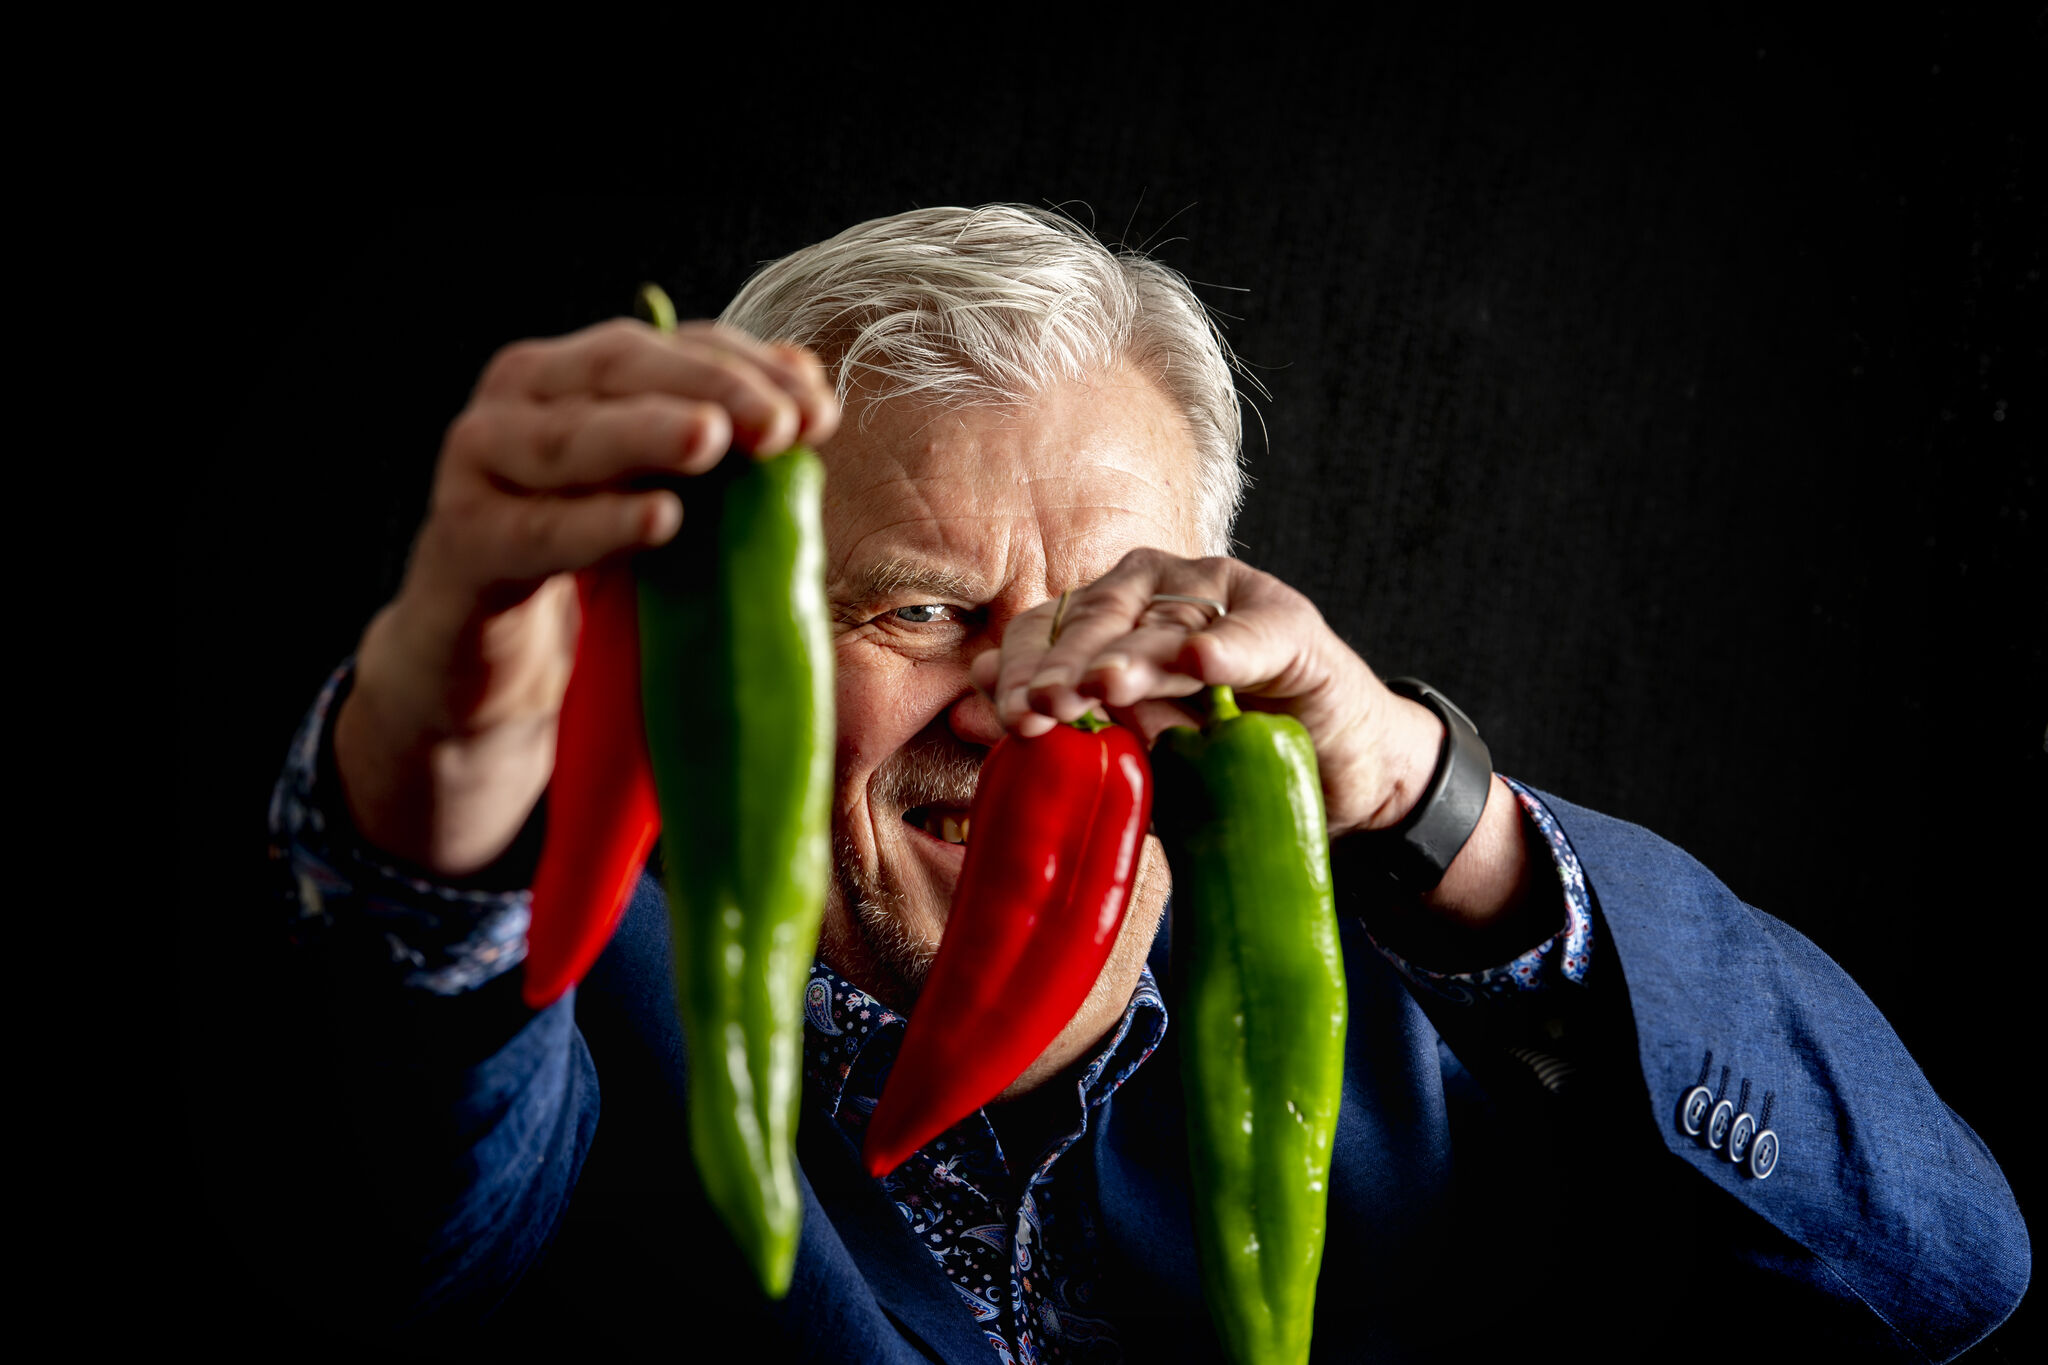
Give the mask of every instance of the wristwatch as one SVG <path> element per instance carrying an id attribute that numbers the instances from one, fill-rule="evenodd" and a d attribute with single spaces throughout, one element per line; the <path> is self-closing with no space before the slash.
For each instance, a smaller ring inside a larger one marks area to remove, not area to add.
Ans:
<path id="1" fill-rule="evenodd" d="M 1343 850 L 1333 849 L 1336 862 L 1377 872 L 1408 898 L 1423 895 L 1437 886 L 1476 828 L 1488 799 L 1492 773 L 1490 754 L 1471 719 L 1444 695 L 1419 679 L 1405 677 L 1386 680 L 1385 686 L 1395 693 L 1425 705 L 1444 722 L 1445 732 L 1434 771 L 1423 795 L 1402 822 L 1382 830 L 1356 832 L 1339 841 Z"/>

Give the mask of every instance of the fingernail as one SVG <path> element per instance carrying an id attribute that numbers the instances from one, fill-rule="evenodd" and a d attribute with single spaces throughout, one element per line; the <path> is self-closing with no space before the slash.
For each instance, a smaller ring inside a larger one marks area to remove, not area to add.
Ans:
<path id="1" fill-rule="evenodd" d="M 786 420 L 779 414 L 764 426 L 753 453 L 759 458 L 771 458 L 788 450 L 795 442 L 798 424 L 795 420 Z"/>
<path id="2" fill-rule="evenodd" d="M 1003 703 L 1003 709 L 1012 712 L 1029 711 L 1028 690 L 1027 686 L 1019 686 L 1012 689 L 1006 696 Z"/>
<path id="3" fill-rule="evenodd" d="M 674 493 L 664 492 L 655 495 L 646 514 L 644 538 L 648 544 L 663 545 L 674 536 L 680 527 L 683 511 L 680 500 Z"/>
<path id="4" fill-rule="evenodd" d="M 1092 673 L 1118 671 L 1128 668 L 1131 661 L 1126 654 L 1118 652 L 1100 656 L 1090 667 L 1088 671 Z"/>
<path id="5" fill-rule="evenodd" d="M 1050 668 L 1042 671 L 1031 680 L 1029 687 L 1033 689 L 1066 686 L 1071 682 L 1071 672 L 1062 668 Z"/>

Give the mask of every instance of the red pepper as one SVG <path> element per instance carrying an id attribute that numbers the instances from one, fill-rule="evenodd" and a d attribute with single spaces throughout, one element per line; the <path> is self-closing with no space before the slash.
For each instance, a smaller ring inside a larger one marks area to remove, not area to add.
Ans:
<path id="1" fill-rule="evenodd" d="M 1094 985 L 1122 928 L 1150 817 L 1152 777 L 1142 742 L 1130 730 L 1090 718 L 1029 739 L 1007 734 L 990 752 L 981 770 L 965 858 L 943 937 L 863 1145 L 868 1171 L 881 1177 L 955 1123 L 993 1099 L 1026 1070 L 1072 1019 Z"/>
<path id="2" fill-rule="evenodd" d="M 618 565 L 577 574 L 582 621 L 574 666 L 560 713 L 555 767 L 548 794 L 547 829 L 534 885 L 522 998 L 536 1010 L 551 1004 L 590 969 L 615 930 L 659 829 L 659 814 L 642 718 L 637 582 L 630 566 Z"/>

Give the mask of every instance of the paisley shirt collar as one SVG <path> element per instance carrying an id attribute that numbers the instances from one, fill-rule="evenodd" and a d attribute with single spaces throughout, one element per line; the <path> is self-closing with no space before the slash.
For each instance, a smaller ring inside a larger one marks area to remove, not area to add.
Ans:
<path id="1" fill-rule="evenodd" d="M 1130 1003 L 1105 1045 L 1077 1075 L 1071 1124 L 1027 1167 L 1030 1154 L 1006 1153 L 986 1110 L 976 1110 L 880 1181 L 912 1236 L 931 1256 L 1004 1365 L 1111 1362 L 1124 1358 L 1113 1327 L 1096 1308 L 1101 1266 L 1089 1166 L 1058 1168 L 1060 1158 L 1082 1140 L 1098 1111 L 1156 1049 L 1165 1034 L 1168 1016 L 1150 968 L 1143 971 Z M 907 1016 L 885 1006 L 819 962 L 814 965 L 806 996 L 805 1076 L 813 1095 L 858 1148 L 907 1029 Z"/>
<path id="2" fill-rule="evenodd" d="M 862 1136 L 899 1049 L 909 1019 L 905 1013 L 889 1008 L 818 960 L 814 962 L 805 997 L 805 1076 L 814 1096 L 857 1140 Z M 1083 1120 L 1133 1075 L 1164 1038 L 1168 1014 L 1150 966 L 1143 968 L 1129 1005 L 1103 1048 L 1091 1059 L 1077 1081 L 1077 1107 Z"/>

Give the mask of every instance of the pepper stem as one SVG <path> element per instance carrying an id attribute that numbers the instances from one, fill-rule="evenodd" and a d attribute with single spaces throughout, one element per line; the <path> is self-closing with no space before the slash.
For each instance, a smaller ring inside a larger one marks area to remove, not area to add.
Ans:
<path id="1" fill-rule="evenodd" d="M 1210 723 L 1229 720 L 1242 715 L 1241 710 L 1235 701 L 1233 690 L 1227 685 L 1216 685 L 1208 688 L 1208 702 L 1210 713 Z"/>
<path id="2" fill-rule="evenodd" d="M 652 324 L 662 333 L 672 333 L 677 325 L 677 315 L 671 299 L 658 284 L 644 283 L 637 294 L 635 313 Z"/>
<path id="3" fill-rule="evenodd" d="M 1090 710 L 1068 724 L 1088 734 L 1095 734 L 1111 726 L 1113 722 L 1100 716 L 1095 711 Z"/>

